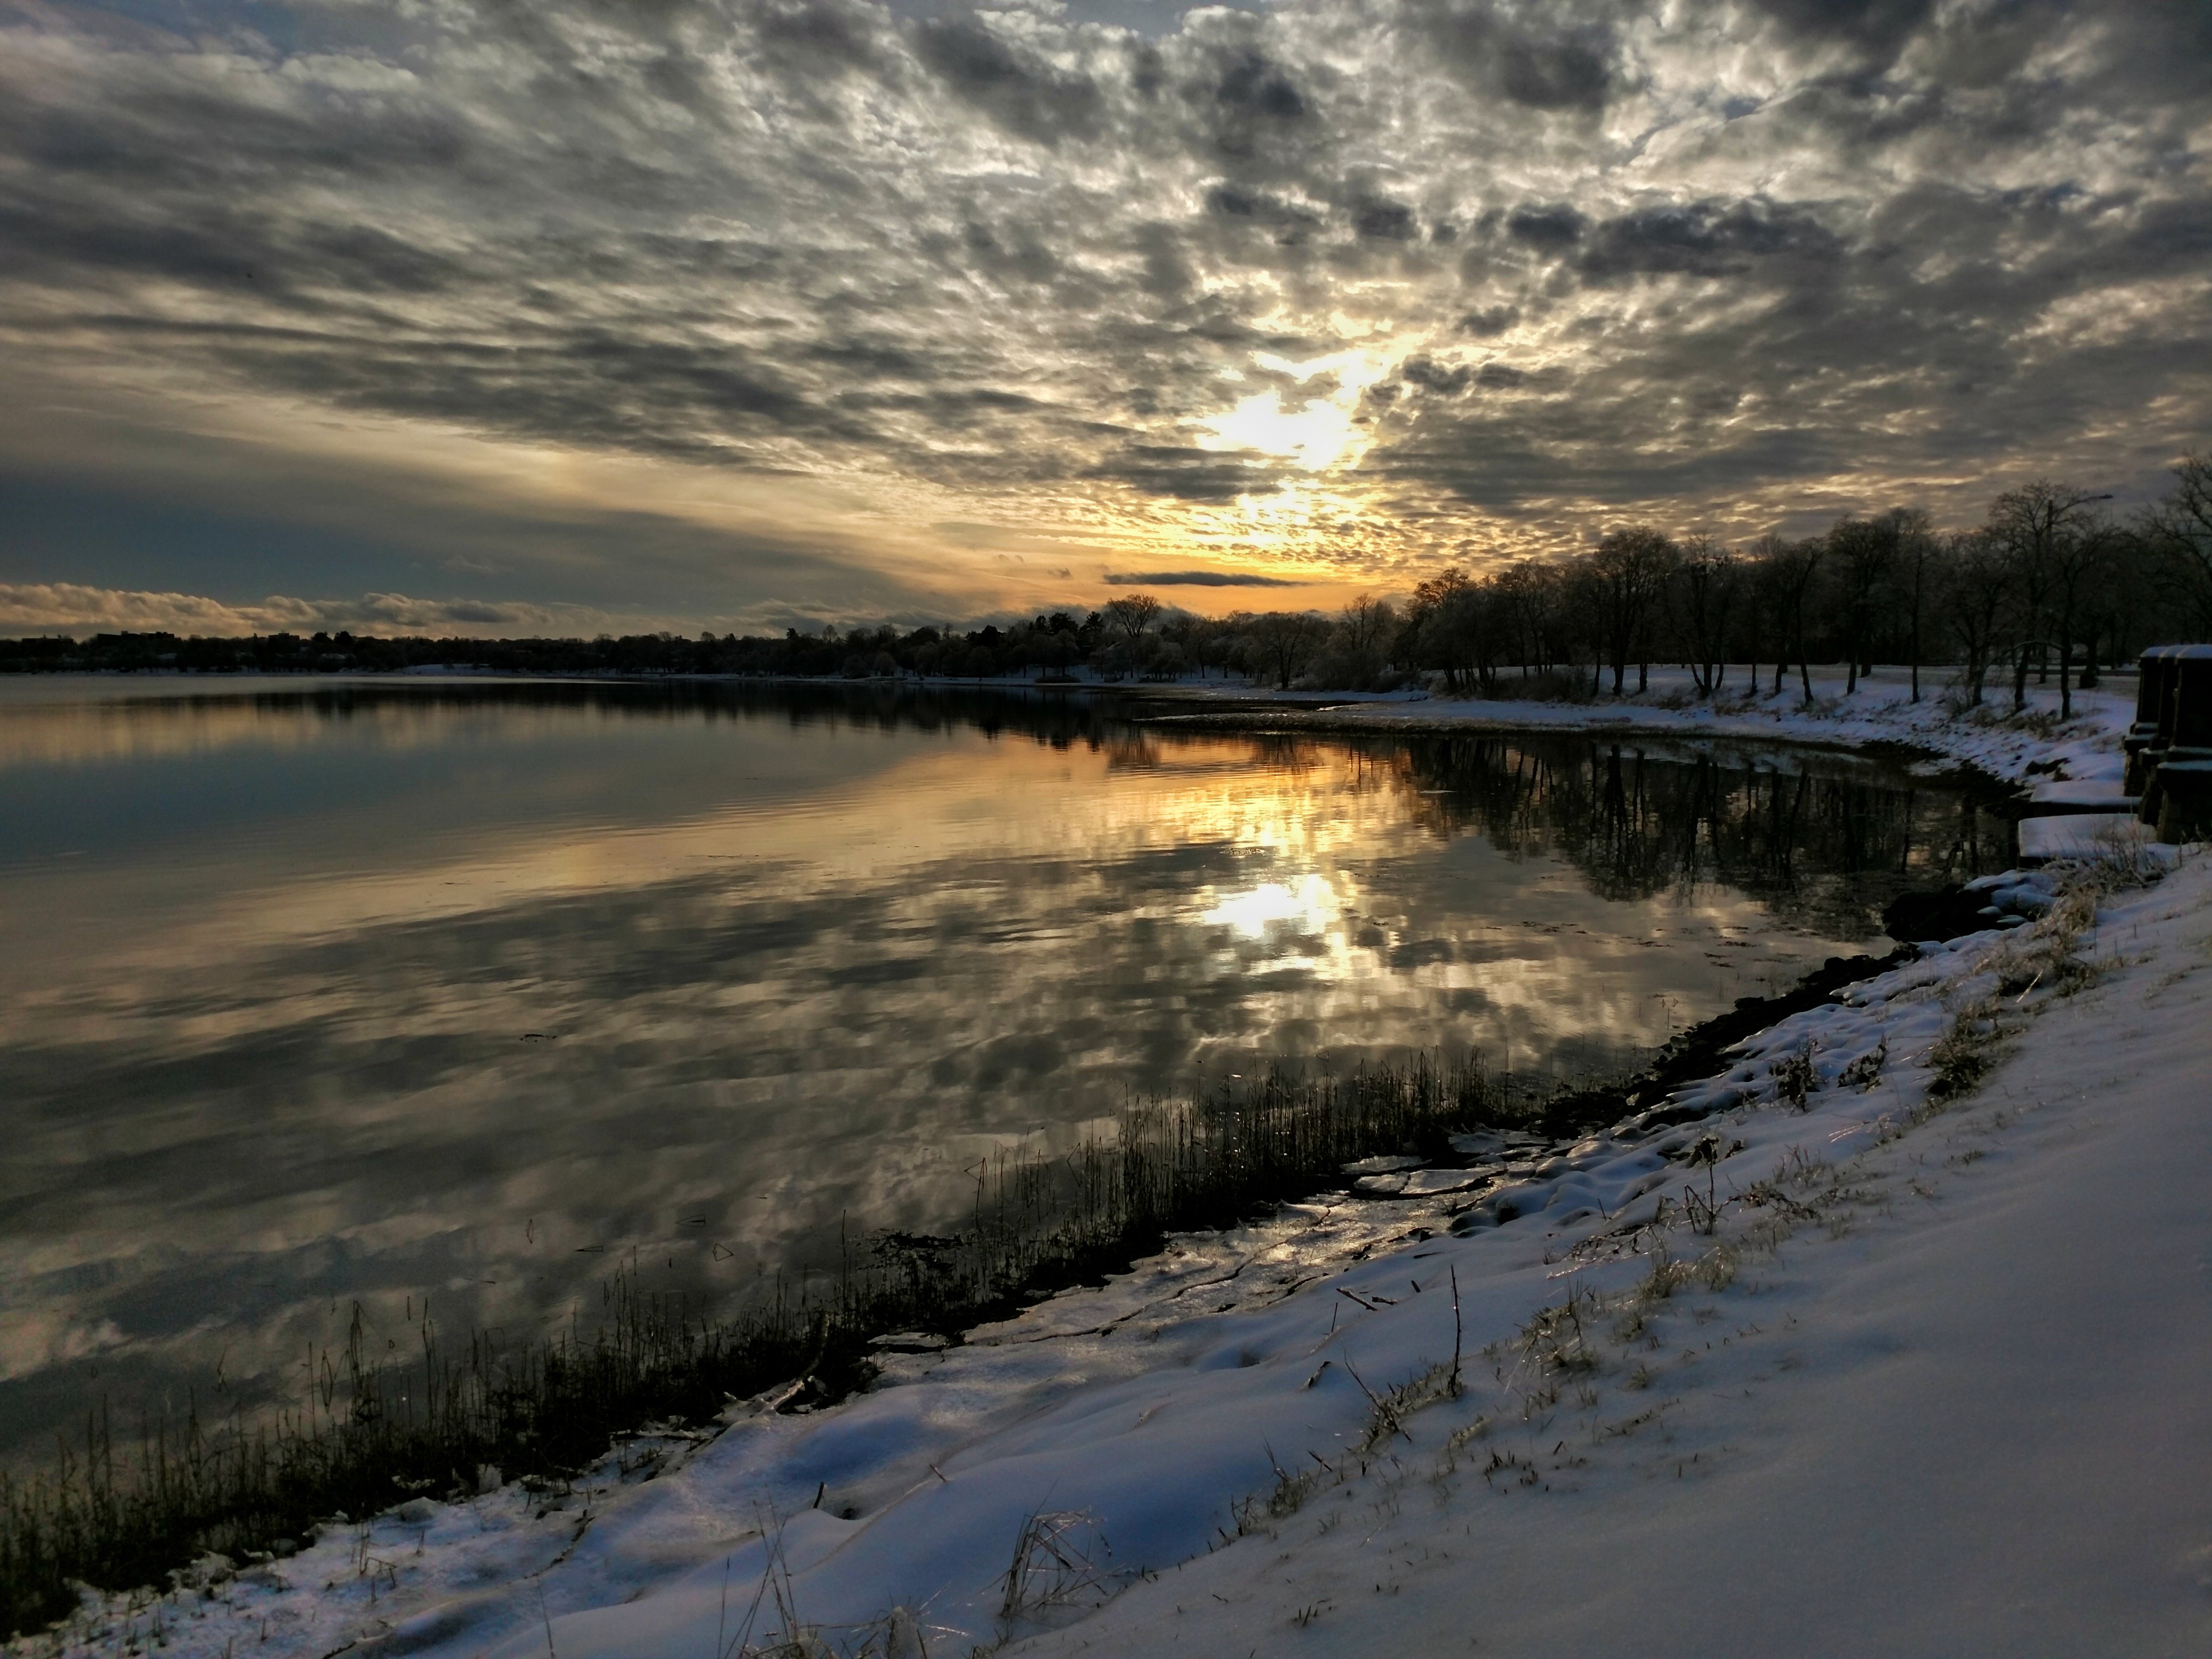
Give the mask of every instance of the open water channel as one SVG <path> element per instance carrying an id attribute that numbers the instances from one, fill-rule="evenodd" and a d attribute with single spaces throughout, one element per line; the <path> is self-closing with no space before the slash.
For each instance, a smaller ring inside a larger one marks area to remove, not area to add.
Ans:
<path id="1" fill-rule="evenodd" d="M 1883 948 L 1878 912 L 1895 891 L 2008 863 L 2011 827 L 1964 794 L 1874 763 L 1797 752 L 1488 735 L 1358 737 L 1194 728 L 1111 698 L 708 684 L 46 678 L 0 683 L 0 1462 L 31 1460 L 103 1397 L 119 1423 L 196 1398 L 216 1415 L 289 1397 L 311 1346 L 341 1342 L 356 1306 L 397 1340 L 428 1301 L 448 1333 L 481 1325 L 526 1335 L 593 1308 L 616 1268 L 714 1308 L 756 1294 L 764 1273 L 834 1261 L 841 1234 L 957 1226 L 981 1160 L 1108 1126 L 1133 1096 L 1184 1091 L 1281 1059 L 1345 1069 L 1368 1057 L 1474 1048 L 1524 1077 L 1601 1072 L 1835 954 Z"/>

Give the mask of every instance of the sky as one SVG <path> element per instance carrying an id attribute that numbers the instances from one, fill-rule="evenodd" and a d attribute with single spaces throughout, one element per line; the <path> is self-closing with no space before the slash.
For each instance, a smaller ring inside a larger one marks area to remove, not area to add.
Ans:
<path id="1" fill-rule="evenodd" d="M 2183 453 L 2212 445 L 2212 8 L 2188 0 L 1316 0 L 1184 9 L 1159 0 L 0 0 L 0 630 L 331 629 L 517 634 L 942 621 L 1086 606 L 1139 586 L 1196 611 L 1334 605 L 1461 564 L 1568 553 L 1632 520 L 1737 541 L 1908 503 L 1965 526 L 2001 490 L 2044 474 L 2147 501 Z"/>

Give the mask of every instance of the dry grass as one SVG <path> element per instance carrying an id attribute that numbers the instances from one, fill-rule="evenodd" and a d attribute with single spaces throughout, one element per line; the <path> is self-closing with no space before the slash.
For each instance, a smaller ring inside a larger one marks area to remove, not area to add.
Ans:
<path id="1" fill-rule="evenodd" d="M 1800 1112 L 1808 1109 L 1810 1093 L 1819 1086 L 1818 1073 L 1812 1059 L 1812 1044 L 1808 1042 L 1793 1052 L 1771 1062 L 1769 1070 L 1777 1103 Z"/>
<path id="2" fill-rule="evenodd" d="M 1004 1578 L 1000 1618 L 1007 1626 L 1037 1620 L 1063 1609 L 1089 1607 L 1109 1592 L 1111 1550 L 1095 1516 L 1085 1511 L 1048 1513 L 1036 1510 L 1027 1516 L 1018 1533 L 1010 1566 Z"/>
<path id="3" fill-rule="evenodd" d="M 1639 1281 L 1604 1294 L 1571 1285 L 1565 1297 L 1537 1310 L 1512 1338 L 1484 1349 L 1497 1389 L 1480 1416 L 1443 1436 L 1426 1478 L 1445 1505 L 1474 1443 L 1496 1437 L 1480 1473 L 1495 1492 L 1547 1491 L 1584 1462 L 1560 1437 L 1563 1411 L 1584 1413 L 1568 1437 L 1589 1449 L 1658 1425 L 1677 1402 L 1663 1397 L 1665 1373 L 1655 1354 L 1671 1345 L 1678 1325 L 1700 1325 L 1722 1316 L 1717 1297 L 1736 1285 L 1750 1250 L 1772 1251 L 1808 1224 L 1839 1237 L 1891 1204 L 1890 1182 L 1927 1197 L 1924 1182 L 1889 1176 L 1859 1156 L 1839 1165 L 1801 1146 L 1789 1149 L 1763 1179 L 1723 1197 L 1705 1181 L 1642 1224 L 1602 1236 L 1641 1249 L 1646 1264 Z M 2047 914 L 1993 944 L 1967 970 L 1966 994 L 1924 1060 L 1933 1075 L 1926 1098 L 1906 1096 L 1871 1123 L 1850 1126 L 1881 1146 L 1930 1119 L 1988 1075 L 2006 1037 L 2039 1009 L 2094 981 L 2099 969 L 2082 957 L 2101 896 L 2136 878 L 2125 867 L 2069 871 Z M 1434 1368 L 1425 1393 L 1415 1384 L 1374 1404 L 1362 1457 L 1388 1457 L 1385 1481 L 1404 1481 L 1387 1442 L 1408 1432 L 1411 1413 L 1449 1394 L 1435 1383 L 1452 1368 Z M 1323 1485 L 1344 1478 L 1340 1466 L 1317 1463 L 1313 1473 L 1278 1471 L 1278 1488 L 1249 1509 L 1261 1525 L 1293 1512 Z M 1837 1086 L 1865 1091 L 1890 1083 L 1893 1055 L 1884 1042 L 1843 1068 Z M 1723 1154 L 1721 1135 L 1711 1130 L 1668 1152 L 1677 1164 L 1712 1166 Z M 1649 1396 L 1632 1414 L 1610 1423 L 1598 1416 L 1606 1388 Z M 1796 1060 L 1808 1097 L 1820 1085 L 1808 1048 L 1778 1060 L 1776 1073 Z M 1778 1104 L 1797 1105 L 1784 1086 Z"/>
<path id="4" fill-rule="evenodd" d="M 2102 968 L 2076 954 L 2081 939 L 2094 927 L 2099 904 L 2108 894 L 2144 883 L 2144 869 L 2131 858 L 2084 861 L 2066 867 L 2050 908 L 2029 926 L 2003 937 L 1984 957 L 1977 968 L 1994 980 L 1993 986 L 1955 1007 L 1947 1029 L 1924 1056 L 1932 1076 L 1928 1092 L 1930 1103 L 1948 1103 L 1972 1091 L 1993 1070 L 2026 1003 L 2038 992 L 2060 998 L 2072 997 L 2100 978 Z"/>
<path id="5" fill-rule="evenodd" d="M 869 1338 L 912 1329 L 952 1337 L 1071 1285 L 1094 1280 L 1158 1249 L 1170 1232 L 1229 1227 L 1338 1182 L 1342 1164 L 1377 1152 L 1446 1153 L 1450 1133 L 1483 1122 L 1495 1099 L 1480 1060 L 1367 1069 L 1346 1078 L 1308 1078 L 1278 1068 L 1205 1100 L 1149 1103 L 1129 1111 L 1113 1139 L 1089 1141 L 1066 1156 L 1001 1160 L 980 1187 L 970 1227 L 949 1239 L 887 1234 L 821 1292 L 775 1295 L 738 1317 L 712 1322 L 681 1301 L 638 1296 L 619 1275 L 609 1286 L 600 1324 L 516 1350 L 474 1334 L 456 1352 L 423 1321 L 419 1353 L 380 1359 L 358 1322 L 346 1351 L 323 1356 L 313 1390 L 296 1409 L 262 1421 L 149 1423 L 133 1448 L 120 1447 L 104 1413 L 94 1413 L 83 1438 L 42 1479 L 0 1481 L 0 1636 L 38 1628 L 76 1609 L 77 1581 L 117 1592 L 150 1583 L 214 1551 L 237 1559 L 303 1537 L 331 1514 L 374 1515 L 411 1496 L 472 1493 L 483 1466 L 557 1482 L 596 1462 L 619 1434 L 647 1423 L 708 1423 L 733 1399 L 787 1410 L 839 1400 L 872 1376 Z"/>
<path id="6" fill-rule="evenodd" d="M 1927 1091 L 1931 1100 L 1946 1103 L 1972 1091 L 1995 1066 L 1997 1047 L 2003 1035 L 1996 997 L 1983 997 L 1958 1009 L 1942 1036 L 1928 1051 L 1925 1059 L 1932 1077 Z"/>

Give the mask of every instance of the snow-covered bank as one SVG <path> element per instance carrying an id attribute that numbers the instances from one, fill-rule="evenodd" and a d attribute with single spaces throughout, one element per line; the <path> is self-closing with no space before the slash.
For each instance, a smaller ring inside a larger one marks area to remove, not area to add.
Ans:
<path id="1" fill-rule="evenodd" d="M 1176 687 L 1176 696 L 1198 705 L 1262 699 L 1304 724 L 1340 730 L 1474 729 L 1801 744 L 1858 750 L 1879 744 L 1907 746 L 2010 783 L 2059 778 L 2117 787 L 2123 769 L 2119 738 L 2133 720 L 2136 691 L 2132 678 L 2074 694 L 2072 720 L 2061 723 L 2057 687 L 2031 686 L 2023 715 L 2010 714 L 2008 685 L 1990 684 L 1984 706 L 1956 712 L 1946 700 L 1943 672 L 1923 670 L 1922 701 L 1911 702 L 1908 670 L 1881 665 L 1847 696 L 1844 670 L 1824 665 L 1813 670 L 1814 703 L 1807 707 L 1794 669 L 1780 694 L 1750 692 L 1740 684 L 1710 698 L 1697 698 L 1684 670 L 1655 667 L 1648 691 L 1617 699 L 1604 694 L 1586 703 L 1527 702 L 1512 699 L 1513 676 L 1501 678 L 1499 698 L 1460 698 L 1401 693 L 1348 698 L 1344 693 L 1273 693 L 1215 685 Z"/>
<path id="2" fill-rule="evenodd" d="M 1733 1159 L 1773 1184 L 1723 1178 L 1738 1199 L 1710 1239 L 1677 1234 L 1678 1261 L 1714 1262 L 1719 1295 L 1601 1294 L 1571 1330 L 1553 1310 L 1497 1352 L 1498 1390 L 1422 1414 L 1363 1479 L 1311 1501 L 1270 1530 L 1128 1592 L 1073 1629 L 1016 1650 L 1046 1654 L 2203 1655 L 2212 1643 L 2212 1212 L 2204 1201 L 2212 1138 L 2212 869 L 2199 860 L 2153 890 L 2117 896 L 2063 960 L 2016 939 L 1912 969 L 1854 997 L 1888 1032 L 1890 1060 L 1870 1086 L 1824 1088 L 1777 1161 L 1760 1113 L 1723 1127 L 1753 1144 Z M 1945 979 L 1954 1008 L 1982 998 L 2017 1036 L 1978 1090 L 1927 1118 L 1928 992 Z"/>
<path id="3" fill-rule="evenodd" d="M 2193 1652 L 2212 1634 L 2212 1227 L 2204 1211 L 2212 866 L 2192 860 L 2157 887 L 2050 906 L 2059 875 L 1992 884 L 1989 897 L 2033 922 L 1956 941 L 1754 1038 L 1727 1075 L 1689 1088 L 1644 1121 L 1544 1158 L 1527 1143 L 1469 1141 L 1467 1169 L 1389 1178 L 1235 1236 L 1195 1239 L 1103 1289 L 1065 1294 L 953 1351 L 892 1357 L 884 1386 L 829 1412 L 792 1417 L 738 1407 L 719 1435 L 643 1437 L 572 1493 L 495 1492 L 329 1528 L 302 1553 L 133 1608 L 113 1600 L 33 1649 L 112 1651 L 155 1638 L 178 1654 L 399 1652 L 623 1655 L 775 1651 L 794 1627 L 836 1650 L 1101 1652 Z"/>

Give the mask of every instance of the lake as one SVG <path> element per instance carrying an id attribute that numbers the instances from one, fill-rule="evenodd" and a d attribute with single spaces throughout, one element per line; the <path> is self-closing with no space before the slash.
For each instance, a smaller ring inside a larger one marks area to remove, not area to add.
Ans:
<path id="1" fill-rule="evenodd" d="M 1131 698 L 837 687 L 507 682 L 423 678 L 359 680 L 27 678 L 0 684 L 0 1456 L 32 1457 L 103 1397 L 119 1421 L 194 1399 L 217 1413 L 287 1397 L 312 1346 L 341 1340 L 357 1303 L 373 1329 L 403 1333 L 427 1301 L 443 1326 L 532 1334 L 592 1310 L 617 1266 L 708 1307 L 736 1306 L 769 1275 L 833 1262 L 842 1237 L 957 1226 L 980 1159 L 1069 1142 L 1146 1094 L 1183 1091 L 1285 1058 L 1315 1068 L 1439 1048 L 1540 1079 L 1620 1068 L 1684 1025 L 1790 982 L 1831 954 L 1881 949 L 1879 908 L 1896 891 L 2008 864 L 2012 830 L 1966 795 L 1875 763 L 1791 751 L 1487 735 L 1334 737 L 1194 726 Z"/>

